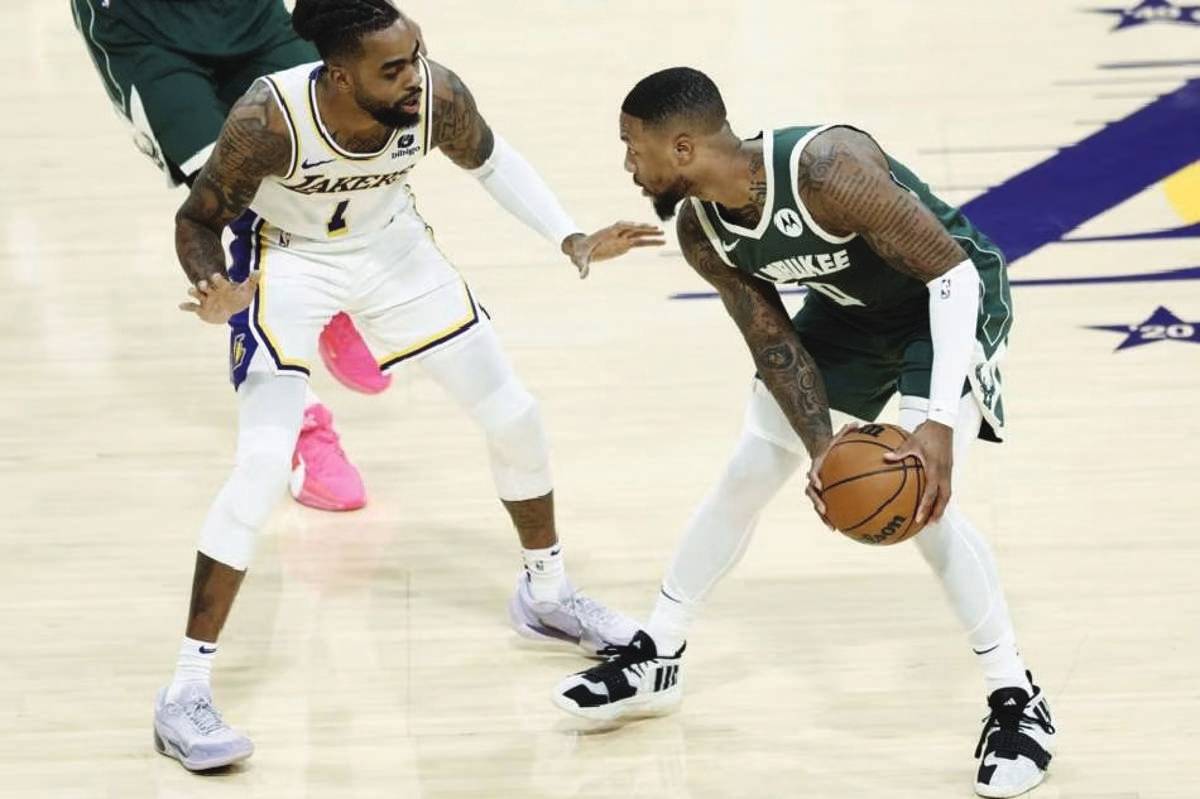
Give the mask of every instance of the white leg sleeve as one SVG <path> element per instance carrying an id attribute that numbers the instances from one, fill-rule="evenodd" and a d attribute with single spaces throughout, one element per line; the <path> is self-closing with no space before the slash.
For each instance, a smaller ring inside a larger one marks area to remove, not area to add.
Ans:
<path id="1" fill-rule="evenodd" d="M 482 428 L 486 438 L 494 481 L 500 498 L 507 501 L 519 501 L 544 496 L 552 491 L 548 445 L 537 402 L 521 383 L 513 371 L 490 324 L 481 319 L 478 329 L 462 342 L 432 353 L 420 362 L 430 375 L 447 390 Z"/>
<path id="2" fill-rule="evenodd" d="M 251 559 L 257 534 L 287 487 L 291 461 L 304 411 L 307 380 L 300 377 L 255 373 L 249 375 L 238 391 L 239 405 L 239 425 L 236 460 L 233 472 L 216 497 L 203 524 L 198 550 L 207 556 L 234 569 L 245 570 Z"/>
<path id="3" fill-rule="evenodd" d="M 705 599 L 719 580 L 735 566 L 746 550 L 762 510 L 805 460 L 806 456 L 766 439 L 748 425 L 743 431 L 725 471 L 690 519 L 664 578 L 661 591 L 646 628 L 661 653 L 677 652 L 687 638 L 689 628 Z"/>
<path id="4" fill-rule="evenodd" d="M 805 456 L 780 447 L 750 431 L 743 431 L 732 456 L 718 481 L 691 517 L 665 577 L 663 587 L 665 592 L 682 603 L 697 603 L 703 600 L 719 580 L 735 566 L 745 552 L 762 511 L 779 490 L 806 460 Z"/>
<path id="5" fill-rule="evenodd" d="M 697 602 L 703 599 L 719 579 L 735 565 L 745 551 L 761 511 L 782 487 L 808 459 L 805 447 L 765 385 L 755 379 L 745 414 L 742 434 L 724 473 L 692 517 L 664 582 L 664 591 L 681 602 Z M 839 425 L 850 418 L 835 412 L 835 422 Z"/>
<path id="6" fill-rule="evenodd" d="M 941 581 L 946 595 L 976 652 L 982 652 L 1002 643 L 1011 643 L 1014 639 L 1012 624 L 993 554 L 984 538 L 959 509 L 953 498 L 940 522 L 926 527 L 914 539 L 922 555 Z M 954 435 L 954 480 L 959 481 L 970 445 L 977 437 L 982 415 L 974 398 L 969 395 L 961 399 Z M 910 431 L 925 420 L 927 404 L 922 398 L 904 397 L 901 401 L 899 425 Z"/>

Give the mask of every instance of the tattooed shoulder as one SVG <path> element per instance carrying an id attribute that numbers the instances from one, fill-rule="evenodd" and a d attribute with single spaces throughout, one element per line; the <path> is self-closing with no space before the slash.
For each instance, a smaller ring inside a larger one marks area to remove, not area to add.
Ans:
<path id="1" fill-rule="evenodd" d="M 232 107 L 212 154 L 201 171 L 180 211 L 181 215 L 218 231 L 243 212 L 253 199 L 262 180 L 271 175 L 281 175 L 287 172 L 294 157 L 292 141 L 286 123 L 269 87 L 261 79 Z"/>
<path id="2" fill-rule="evenodd" d="M 458 75 L 451 70 L 435 62 L 429 61 L 432 74 L 432 145 L 439 148 L 456 164 L 467 169 L 473 169 L 482 165 L 491 154 L 494 147 L 494 134 L 480 113 L 473 95 Z"/>
<path id="3" fill-rule="evenodd" d="M 223 144 L 230 155 L 239 155 L 250 160 L 246 165 L 263 174 L 284 174 L 290 166 L 293 155 L 293 143 L 284 115 L 272 90 L 264 79 L 255 82 L 245 95 L 237 101 L 231 110 L 218 145 L 219 150 Z"/>
<path id="4" fill-rule="evenodd" d="M 844 127 L 837 127 L 817 135 L 801 152 L 797 170 L 797 183 L 802 199 L 823 226 L 837 234 L 842 235 L 853 231 L 847 229 L 850 215 L 846 206 L 859 201 L 861 194 L 880 173 L 887 174 L 886 161 L 876 145 L 863 133 Z"/>
<path id="5" fill-rule="evenodd" d="M 818 224 L 835 235 L 861 234 L 874 251 L 893 268 L 908 276 L 928 282 L 964 259 L 965 253 L 921 200 L 894 181 L 885 155 L 869 136 L 848 128 L 834 128 L 815 137 L 800 155 L 797 173 L 797 183 L 801 197 Z"/>

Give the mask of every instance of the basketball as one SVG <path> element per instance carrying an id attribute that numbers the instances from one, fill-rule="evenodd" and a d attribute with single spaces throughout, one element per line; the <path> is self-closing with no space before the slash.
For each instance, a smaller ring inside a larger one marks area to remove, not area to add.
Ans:
<path id="1" fill-rule="evenodd" d="M 887 424 L 869 424 L 848 433 L 838 440 L 827 454 L 818 475 L 822 486 L 821 496 L 826 508 L 826 519 L 841 533 L 861 543 L 876 545 L 890 545 L 904 541 L 921 531 L 915 520 L 926 479 L 923 467 L 914 456 L 899 462 L 885 461 L 884 456 L 900 447 L 909 434 L 898 426 Z"/>

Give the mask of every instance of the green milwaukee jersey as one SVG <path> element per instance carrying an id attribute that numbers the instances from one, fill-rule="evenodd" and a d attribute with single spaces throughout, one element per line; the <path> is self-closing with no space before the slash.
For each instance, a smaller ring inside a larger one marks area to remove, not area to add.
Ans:
<path id="1" fill-rule="evenodd" d="M 797 185 L 798 161 L 805 145 L 818 134 L 834 126 L 788 127 L 763 134 L 763 159 L 767 169 L 767 191 L 763 215 L 753 230 L 726 220 L 715 203 L 691 200 L 714 248 L 727 264 L 745 273 L 779 284 L 802 284 L 810 290 L 808 302 L 825 303 L 832 314 L 868 331 L 885 334 L 928 323 L 928 290 L 922 282 L 893 269 L 860 235 L 837 236 L 819 227 L 801 200 Z M 1011 298 L 1003 258 L 996 246 L 959 211 L 942 201 L 907 167 L 888 156 L 892 180 L 915 196 L 934 214 L 975 263 L 983 289 L 976 336 L 989 358 L 1004 341 L 1011 326 Z"/>
<path id="2" fill-rule="evenodd" d="M 821 369 L 833 407 L 864 419 L 874 419 L 893 392 L 927 398 L 932 355 L 929 327 L 929 296 L 926 284 L 894 269 L 858 234 L 839 236 L 821 228 L 803 203 L 797 184 L 799 161 L 805 145 L 833 125 L 784 128 L 763 133 L 762 147 L 767 183 L 763 214 L 753 230 L 727 220 L 716 203 L 690 199 L 712 247 L 730 268 L 774 283 L 803 285 L 809 289 L 804 306 L 792 323 Z M 981 437 L 1000 441 L 1003 423 L 1000 365 L 1012 321 L 1012 304 L 1004 259 L 998 248 L 959 211 L 938 198 L 910 169 L 888 156 L 891 179 L 922 202 L 966 252 L 979 273 L 982 293 L 975 334 L 977 345 L 964 390 L 975 394 L 985 419 Z"/>

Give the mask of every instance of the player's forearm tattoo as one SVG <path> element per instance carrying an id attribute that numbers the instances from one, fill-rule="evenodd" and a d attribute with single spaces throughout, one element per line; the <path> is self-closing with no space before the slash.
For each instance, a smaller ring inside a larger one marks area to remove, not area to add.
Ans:
<path id="1" fill-rule="evenodd" d="M 829 407 L 823 379 L 816 364 L 799 339 L 774 286 L 736 271 L 722 262 L 707 239 L 693 209 L 685 204 L 679 217 L 677 228 L 679 240 L 687 261 L 718 290 L 727 310 L 743 334 L 761 377 L 812 456 L 818 454 L 832 436 Z"/>
<path id="2" fill-rule="evenodd" d="M 286 172 L 292 157 L 292 142 L 268 86 L 260 80 L 231 109 L 213 153 L 194 182 L 187 198 L 176 215 L 176 248 L 178 257 L 189 280 L 195 283 L 208 278 L 213 274 L 225 274 L 223 249 L 220 238 L 223 228 L 247 209 L 253 199 L 262 180 L 269 175 Z"/>
<path id="3" fill-rule="evenodd" d="M 433 71 L 433 115 L 432 145 L 441 149 L 455 164 L 465 169 L 473 169 L 483 165 L 494 149 L 494 134 L 479 112 L 473 95 L 456 73 L 430 61 Z"/>
<path id="4" fill-rule="evenodd" d="M 924 282 L 932 280 L 965 259 L 967 255 L 919 199 L 892 180 L 886 158 L 870 138 L 847 128 L 835 128 L 818 135 L 800 155 L 797 179 L 801 196 L 819 223 L 836 232 L 861 234 L 871 247 L 895 269 Z"/>

